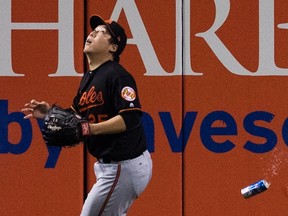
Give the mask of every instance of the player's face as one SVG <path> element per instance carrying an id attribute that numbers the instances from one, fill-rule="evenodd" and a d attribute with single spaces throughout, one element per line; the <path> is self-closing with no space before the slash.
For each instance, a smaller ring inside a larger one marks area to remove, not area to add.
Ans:
<path id="1" fill-rule="evenodd" d="M 109 41 L 109 40 L 111 37 L 111 36 L 106 26 L 104 25 L 99 25 L 89 34 L 86 40 L 84 48 L 84 53 L 88 54 L 89 53 L 109 53 L 110 48 L 111 50 L 111 45 L 112 45 Z"/>

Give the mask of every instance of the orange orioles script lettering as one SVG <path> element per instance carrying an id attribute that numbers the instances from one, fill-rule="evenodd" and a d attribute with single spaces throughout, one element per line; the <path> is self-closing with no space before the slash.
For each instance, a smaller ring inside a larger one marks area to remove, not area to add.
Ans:
<path id="1" fill-rule="evenodd" d="M 85 91 L 82 95 L 79 102 L 79 106 L 83 108 L 80 109 L 80 111 L 84 111 L 90 108 L 98 106 L 104 104 L 103 94 L 102 91 L 101 91 L 97 93 L 94 86 L 92 86 L 89 91 Z"/>

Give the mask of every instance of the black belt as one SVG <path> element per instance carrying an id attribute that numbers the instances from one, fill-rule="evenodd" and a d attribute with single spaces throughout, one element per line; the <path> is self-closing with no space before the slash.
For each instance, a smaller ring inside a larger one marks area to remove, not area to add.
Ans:
<path id="1" fill-rule="evenodd" d="M 113 160 L 106 158 L 100 158 L 97 160 L 101 163 L 108 164 L 112 163 L 116 163 L 120 161 Z"/>
<path id="2" fill-rule="evenodd" d="M 123 159 L 112 159 L 108 157 L 105 157 L 105 156 L 101 158 L 96 159 L 101 163 L 109 164 L 110 163 L 117 163 L 121 161 L 128 160 L 130 160 L 138 157 L 144 153 L 142 152 L 135 154 L 129 157 L 123 157 Z"/>

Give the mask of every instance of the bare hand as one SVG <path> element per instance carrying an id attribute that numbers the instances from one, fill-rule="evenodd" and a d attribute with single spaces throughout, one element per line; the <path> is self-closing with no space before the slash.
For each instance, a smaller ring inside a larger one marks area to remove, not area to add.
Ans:
<path id="1" fill-rule="evenodd" d="M 26 103 L 21 111 L 21 112 L 25 114 L 24 119 L 33 118 L 43 119 L 47 113 L 50 108 L 50 105 L 46 102 L 45 101 L 39 102 L 34 99 L 32 99 L 30 103 Z"/>

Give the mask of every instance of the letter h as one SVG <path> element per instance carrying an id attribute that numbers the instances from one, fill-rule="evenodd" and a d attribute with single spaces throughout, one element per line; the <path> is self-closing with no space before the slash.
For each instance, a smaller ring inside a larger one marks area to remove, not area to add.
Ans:
<path id="1" fill-rule="evenodd" d="M 26 76 L 23 74 L 14 73 L 12 65 L 12 39 L 11 41 L 12 30 L 54 30 L 58 30 L 58 62 L 57 71 L 53 74 L 48 75 L 50 76 L 77 76 L 81 75 L 75 71 L 74 62 L 74 1 L 58 0 L 58 22 L 32 23 L 12 22 L 12 4 L 12 0 L 0 0 L 0 66 L 0 76 Z"/>

